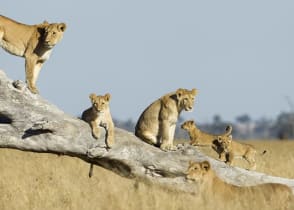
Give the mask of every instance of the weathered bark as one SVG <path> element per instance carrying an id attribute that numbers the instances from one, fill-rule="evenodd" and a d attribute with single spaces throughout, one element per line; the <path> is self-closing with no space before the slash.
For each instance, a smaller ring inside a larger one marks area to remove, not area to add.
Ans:
<path id="1" fill-rule="evenodd" d="M 228 166 L 221 162 L 206 156 L 193 147 L 188 145 L 181 145 L 177 151 L 169 152 L 164 152 L 157 148 L 143 142 L 136 137 L 132 133 L 116 128 L 115 131 L 115 146 L 111 149 L 107 151 L 103 134 L 102 138 L 97 140 L 92 137 L 90 128 L 88 124 L 77 118 L 71 116 L 63 112 L 38 95 L 34 95 L 28 90 L 23 82 L 19 81 L 14 82 L 7 78 L 3 71 L 0 71 L 0 147 L 5 148 L 12 148 L 29 151 L 63 154 L 78 157 L 90 163 L 99 165 L 118 173 L 123 176 L 133 178 L 146 179 L 152 182 L 163 184 L 177 190 L 182 190 L 186 192 L 197 192 L 196 187 L 185 180 L 185 172 L 188 166 L 189 159 L 198 161 L 209 160 L 219 177 L 228 182 L 236 185 L 243 186 L 255 185 L 261 183 L 280 183 L 285 184 L 294 189 L 294 180 L 270 176 L 261 173 L 249 171 L 242 169 Z"/>

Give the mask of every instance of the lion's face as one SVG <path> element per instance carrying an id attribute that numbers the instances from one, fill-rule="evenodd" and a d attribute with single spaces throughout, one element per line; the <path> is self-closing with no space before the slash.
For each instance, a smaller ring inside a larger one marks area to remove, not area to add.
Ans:
<path id="1" fill-rule="evenodd" d="M 193 129 L 194 125 L 194 121 L 192 120 L 188 120 L 190 121 L 185 121 L 181 126 L 181 128 L 187 131 L 191 130 L 192 127 Z"/>
<path id="2" fill-rule="evenodd" d="M 208 161 L 198 162 L 190 161 L 189 164 L 189 166 L 186 173 L 186 177 L 188 180 L 197 181 L 202 181 L 204 177 L 208 173 L 211 168 L 210 163 Z"/>
<path id="3" fill-rule="evenodd" d="M 228 151 L 231 147 L 232 140 L 232 136 L 230 135 L 226 136 L 218 136 L 217 140 L 220 146 L 223 150 Z"/>
<path id="4" fill-rule="evenodd" d="M 190 91 L 186 89 L 181 89 L 181 88 L 176 91 L 176 95 L 178 100 L 178 105 L 180 109 L 184 109 L 186 111 L 192 111 L 194 106 L 195 97 L 197 93 L 197 90 L 195 89 L 193 89 Z"/>
<path id="5" fill-rule="evenodd" d="M 48 24 L 45 28 L 44 41 L 44 45 L 49 48 L 52 48 L 62 39 L 63 35 L 64 32 L 66 28 L 66 24 L 62 23 L 59 24 L 55 23 L 51 23 L 53 24 Z"/>
<path id="6" fill-rule="evenodd" d="M 111 95 L 107 93 L 103 96 L 99 95 L 98 97 L 96 94 L 91 94 L 90 97 L 92 104 L 92 106 L 96 112 L 101 113 L 102 113 L 109 108 L 109 103 Z"/>

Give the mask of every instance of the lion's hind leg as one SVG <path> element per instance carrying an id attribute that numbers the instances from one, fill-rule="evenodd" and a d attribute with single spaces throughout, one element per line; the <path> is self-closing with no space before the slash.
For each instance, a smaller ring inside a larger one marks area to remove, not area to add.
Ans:
<path id="1" fill-rule="evenodd" d="M 137 135 L 137 136 L 147 143 L 152 145 L 159 146 L 160 143 L 157 137 L 152 133 L 148 131 L 144 131 L 140 133 L 135 134 Z"/>
<path id="2" fill-rule="evenodd" d="M 247 153 L 243 156 L 246 161 L 248 162 L 249 166 L 248 170 L 256 170 L 256 164 L 255 157 L 256 151 L 251 151 L 253 152 L 249 152 Z"/>
<path id="3" fill-rule="evenodd" d="M 3 27 L 0 26 L 0 44 L 1 46 L 1 41 L 2 41 L 4 36 L 4 32 L 5 32 Z"/>

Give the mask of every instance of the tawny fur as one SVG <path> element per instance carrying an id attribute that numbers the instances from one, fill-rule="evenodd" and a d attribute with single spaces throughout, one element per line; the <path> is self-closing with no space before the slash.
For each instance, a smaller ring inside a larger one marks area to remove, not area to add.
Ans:
<path id="1" fill-rule="evenodd" d="M 141 115 L 136 125 L 135 130 L 135 135 L 140 138 L 144 141 L 150 144 L 158 146 L 164 151 L 171 150 L 175 150 L 176 148 L 173 144 L 175 130 L 177 121 L 180 114 L 183 110 L 188 111 L 193 110 L 195 97 L 197 92 L 196 89 L 189 90 L 180 88 L 176 91 L 165 95 L 160 98 L 147 107 Z"/>
<path id="2" fill-rule="evenodd" d="M 91 101 L 92 105 L 93 106 L 84 111 L 82 115 L 82 119 L 87 122 L 88 122 L 92 130 L 92 133 L 93 137 L 97 139 L 100 138 L 100 127 L 104 128 L 106 132 L 105 141 L 107 148 L 111 148 L 113 146 L 114 142 L 114 125 L 110 111 L 109 103 L 111 96 L 110 94 L 105 94 L 104 96 L 100 95 L 97 96 L 96 94 L 92 93 L 89 97 Z"/>
<path id="3" fill-rule="evenodd" d="M 49 59 L 52 49 L 62 38 L 66 27 L 65 23 L 49 23 L 45 21 L 43 23 L 34 25 L 28 25 L 17 22 L 9 18 L 0 15 L 0 46 L 9 53 L 14 55 L 23 57 L 25 58 L 25 62 L 26 82 L 30 91 L 34 93 L 38 93 L 36 82 L 40 71 L 44 62 Z"/>
<path id="4" fill-rule="evenodd" d="M 232 136 L 226 136 L 228 137 L 222 136 L 218 136 L 218 142 L 219 147 L 223 149 L 225 154 L 227 164 L 232 165 L 235 158 L 242 158 L 246 160 L 249 164 L 249 170 L 256 170 L 256 162 L 255 157 L 257 152 L 255 148 L 251 145 L 250 144 L 240 143 L 232 140 Z M 260 154 L 262 155 L 266 153 L 266 149 Z"/>
<path id="5" fill-rule="evenodd" d="M 210 147 L 218 153 L 220 159 L 224 160 L 225 156 L 224 158 L 223 148 L 222 150 L 217 143 L 218 143 L 218 136 L 221 136 L 226 137 L 231 135 L 232 131 L 232 126 L 230 125 L 227 126 L 224 133 L 222 134 L 217 135 L 208 133 L 201 130 L 197 127 L 195 122 L 192 120 L 188 120 L 190 121 L 185 121 L 181 126 L 181 128 L 187 131 L 189 135 L 190 139 L 190 144 L 194 146 L 208 146 Z"/>
<path id="6" fill-rule="evenodd" d="M 200 194 L 205 194 L 213 197 L 213 199 L 218 198 L 225 202 L 229 202 L 233 200 L 237 200 L 245 198 L 247 200 L 253 199 L 259 196 L 266 200 L 274 200 L 281 203 L 281 209 L 287 209 L 287 206 L 293 201 L 293 197 L 292 190 L 287 186 L 282 184 L 272 183 L 260 184 L 255 186 L 241 187 L 226 183 L 217 176 L 211 167 L 210 163 L 207 161 L 200 162 L 190 161 L 186 174 L 186 178 L 196 183 L 200 190 Z M 279 197 L 277 200 L 277 196 Z M 213 200 L 210 201 L 213 202 Z"/>

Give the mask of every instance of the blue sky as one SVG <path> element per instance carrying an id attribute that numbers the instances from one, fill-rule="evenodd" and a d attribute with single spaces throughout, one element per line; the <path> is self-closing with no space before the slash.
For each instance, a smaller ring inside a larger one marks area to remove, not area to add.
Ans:
<path id="1" fill-rule="evenodd" d="M 155 0 L 141 1 L 137 0 L 79 1 L 39 1 L 35 0 L 19 1 L 10 0 L 1 3 L 1 14 L 26 24 L 36 24 L 46 20 L 50 22 L 64 22 L 68 25 L 63 40 L 55 47 L 50 58 L 44 65 L 39 77 L 37 85 L 42 96 L 70 114 L 77 116 L 90 106 L 89 93 L 104 94 L 108 92 L 112 94 L 111 109 L 113 117 L 123 120 L 132 119 L 136 121 L 143 110 L 153 101 L 161 96 L 178 88 L 196 88 L 200 91 L 196 98 L 195 110 L 191 113 L 183 113 L 182 116 L 187 119 L 194 119 L 199 122 L 211 121 L 214 114 L 220 114 L 223 120 L 232 121 L 240 114 L 249 114 L 254 120 L 261 117 L 274 118 L 282 111 L 291 111 L 284 96 L 294 100 L 294 1 L 250 0 L 244 1 L 226 0 L 196 1 Z M 24 80 L 24 59 L 11 55 L 0 49 L 0 69 L 4 70 L 10 78 Z"/>

